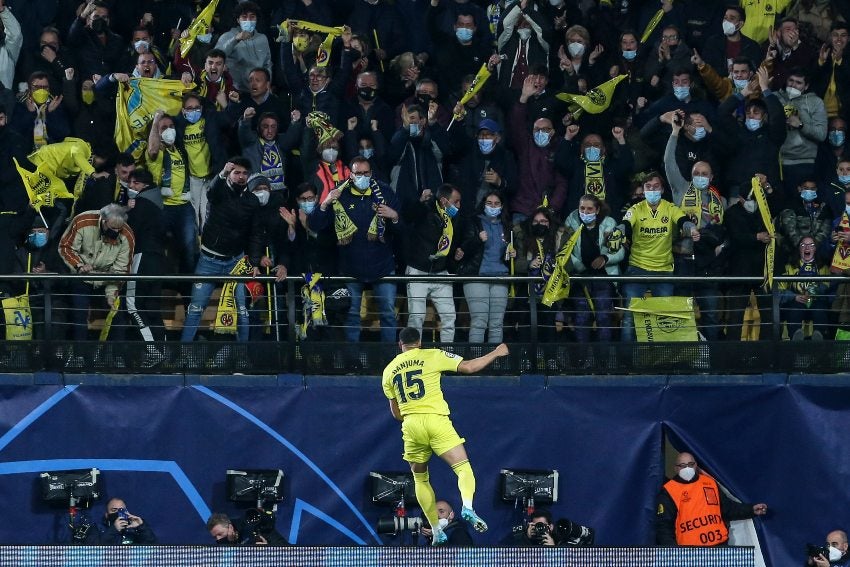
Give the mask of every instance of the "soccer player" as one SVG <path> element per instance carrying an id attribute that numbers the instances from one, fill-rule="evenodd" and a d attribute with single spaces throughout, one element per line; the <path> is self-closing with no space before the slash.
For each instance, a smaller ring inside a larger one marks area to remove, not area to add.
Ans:
<path id="1" fill-rule="evenodd" d="M 458 484 L 463 504 L 461 515 L 476 531 L 485 532 L 488 526 L 473 510 L 475 479 L 463 444 L 465 440 L 457 434 L 448 416 L 450 412 L 441 390 L 440 381 L 444 371 L 472 374 L 482 370 L 498 358 L 509 354 L 506 344 L 500 344 L 489 354 L 470 360 L 464 360 L 461 356 L 438 349 L 421 349 L 420 333 L 417 329 L 409 327 L 402 330 L 399 336 L 402 353 L 393 359 L 383 372 L 382 386 L 389 403 L 392 416 L 401 422 L 404 447 L 403 459 L 409 462 L 413 474 L 416 497 L 433 530 L 432 546 L 447 543 L 447 536 L 439 526 L 435 494 L 429 482 L 428 462 L 433 452 L 447 462 L 458 477 Z"/>

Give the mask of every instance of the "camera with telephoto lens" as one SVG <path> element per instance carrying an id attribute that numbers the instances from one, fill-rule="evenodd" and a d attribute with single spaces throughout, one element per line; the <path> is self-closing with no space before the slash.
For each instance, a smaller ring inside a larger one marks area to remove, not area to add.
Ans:
<path id="1" fill-rule="evenodd" d="M 377 533 L 387 535 L 391 534 L 394 535 L 406 531 L 418 531 L 423 525 L 423 519 L 420 517 L 403 517 L 394 516 L 379 518 L 377 525 Z"/>
<path id="2" fill-rule="evenodd" d="M 558 546 L 579 547 L 587 547 L 593 545 L 595 537 L 595 529 L 580 525 L 565 518 L 557 520 L 553 532 L 553 536 Z"/>
<path id="3" fill-rule="evenodd" d="M 549 525 L 545 522 L 536 522 L 531 525 L 531 532 L 530 539 L 536 543 L 542 545 L 544 541 L 547 534 L 549 534 Z"/>
<path id="4" fill-rule="evenodd" d="M 246 510 L 243 520 L 242 530 L 240 534 L 239 546 L 253 546 L 264 536 L 272 532 L 274 528 L 275 520 L 275 512 L 254 508 Z"/>
<path id="5" fill-rule="evenodd" d="M 830 555 L 830 547 L 827 545 L 823 545 L 807 544 L 807 556 L 813 558 L 817 557 L 821 555 L 828 559 Z"/>

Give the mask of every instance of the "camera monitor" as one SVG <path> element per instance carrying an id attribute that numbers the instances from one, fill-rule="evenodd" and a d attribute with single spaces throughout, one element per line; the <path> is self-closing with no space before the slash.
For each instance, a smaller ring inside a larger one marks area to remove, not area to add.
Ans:
<path id="1" fill-rule="evenodd" d="M 87 469 L 46 472 L 40 473 L 42 499 L 47 502 L 61 502 L 66 504 L 73 499 L 77 501 L 82 500 L 94 500 L 100 497 L 101 488 L 100 483 L 100 471 L 96 468 Z"/>
<path id="2" fill-rule="evenodd" d="M 371 491 L 371 497 L 374 504 L 396 507 L 403 498 L 405 506 L 413 506 L 417 504 L 412 473 L 396 472 L 373 472 L 369 472 Z"/>
<path id="3" fill-rule="evenodd" d="M 513 502 L 520 497 L 533 498 L 537 503 L 546 504 L 555 503 L 558 499 L 558 478 L 559 474 L 557 470 L 535 470 L 503 469 L 500 471 L 501 477 L 501 497 L 504 502 Z"/>
<path id="4" fill-rule="evenodd" d="M 261 470 L 226 470 L 226 483 L 228 498 L 234 502 L 279 502 L 283 500 L 283 482 L 284 474 L 282 470 L 268 469 Z"/>

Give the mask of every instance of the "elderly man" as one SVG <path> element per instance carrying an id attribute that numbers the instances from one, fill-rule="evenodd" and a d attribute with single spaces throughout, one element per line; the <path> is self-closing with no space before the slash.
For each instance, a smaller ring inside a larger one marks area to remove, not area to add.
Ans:
<path id="1" fill-rule="evenodd" d="M 828 555 L 823 554 L 819 554 L 815 556 L 810 556 L 807 561 L 807 566 L 824 567 L 847 567 L 850 563 L 850 554 L 848 554 L 848 538 L 846 532 L 842 530 L 835 530 L 826 535 L 826 545 L 829 551 Z"/>
<path id="2" fill-rule="evenodd" d="M 716 546 L 727 543 L 729 534 L 726 522 L 732 520 L 743 520 L 767 513 L 767 505 L 763 503 L 751 504 L 736 502 L 732 500 L 721 491 L 715 479 L 702 470 L 691 453 L 683 452 L 677 455 L 675 467 L 678 474 L 665 483 L 657 498 L 656 543 L 662 545 Z"/>

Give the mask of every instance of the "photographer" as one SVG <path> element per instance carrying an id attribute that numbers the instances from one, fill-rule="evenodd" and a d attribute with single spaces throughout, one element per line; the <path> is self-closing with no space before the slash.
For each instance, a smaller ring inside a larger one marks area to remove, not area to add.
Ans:
<path id="1" fill-rule="evenodd" d="M 449 503 L 445 501 L 437 501 L 436 506 L 439 523 L 448 539 L 445 545 L 451 547 L 472 547 L 474 544 L 466 525 L 456 519 L 453 509 Z M 432 537 L 432 531 L 430 527 L 423 526 L 420 531 L 426 542 L 430 542 Z"/>
<path id="2" fill-rule="evenodd" d="M 517 533 L 513 536 L 511 545 L 514 547 L 532 547 L 541 546 L 554 547 L 557 545 L 554 534 L 554 526 L 551 512 L 544 509 L 537 509 L 528 522 L 524 531 Z"/>
<path id="3" fill-rule="evenodd" d="M 261 545 L 276 546 L 289 546 L 289 542 L 278 532 L 274 529 L 273 516 L 259 510 L 253 509 L 246 512 L 244 517 L 240 519 L 232 519 L 225 513 L 214 513 L 207 522 L 207 528 L 217 545 L 230 546 L 256 546 Z M 261 519 L 265 514 L 265 522 Z"/>
<path id="4" fill-rule="evenodd" d="M 846 567 L 850 566 L 850 554 L 848 554 L 848 540 L 846 532 L 840 530 L 836 530 L 829 533 L 826 538 L 826 542 L 824 546 L 820 547 L 809 544 L 807 552 L 808 556 L 806 565 L 818 567 Z"/>
<path id="5" fill-rule="evenodd" d="M 85 536 L 84 545 L 153 545 L 157 543 L 156 536 L 147 523 L 142 518 L 127 511 L 125 502 L 118 498 L 112 498 L 107 504 L 103 520 L 104 532 L 97 526 L 91 526 Z"/>

